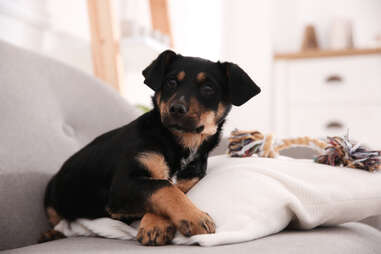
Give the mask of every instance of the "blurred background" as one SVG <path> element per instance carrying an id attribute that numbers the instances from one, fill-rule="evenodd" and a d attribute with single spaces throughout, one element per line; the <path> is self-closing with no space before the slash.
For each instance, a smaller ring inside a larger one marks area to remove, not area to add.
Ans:
<path id="1" fill-rule="evenodd" d="M 305 135 L 319 137 L 349 133 L 352 138 L 376 148 L 381 148 L 381 0 L 375 0 L 203 0 L 4 0 L 0 0 L 0 39 L 58 60 L 104 80 L 115 88 L 130 102 L 140 108 L 150 108 L 152 91 L 143 84 L 142 70 L 164 49 L 171 48 L 183 55 L 197 56 L 213 60 L 230 61 L 237 63 L 249 74 L 262 89 L 262 93 L 240 108 L 234 108 L 225 127 L 225 137 L 235 128 L 251 130 L 256 129 L 266 133 L 273 132 L 282 137 Z M 95 55 L 110 50 L 120 62 L 117 80 L 102 78 L 102 72 L 114 64 L 108 64 L 97 70 Z M 111 36 L 111 45 L 106 51 L 102 48 Z M 106 18 L 111 13 L 112 19 Z"/>

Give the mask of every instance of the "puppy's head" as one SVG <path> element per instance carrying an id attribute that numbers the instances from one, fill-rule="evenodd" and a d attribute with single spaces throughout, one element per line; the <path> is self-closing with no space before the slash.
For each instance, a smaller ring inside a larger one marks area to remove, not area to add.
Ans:
<path id="1" fill-rule="evenodd" d="M 232 105 L 239 106 L 243 104 L 251 98 L 259 93 L 260 89 L 253 81 L 238 65 L 226 62 L 222 63 L 209 61 L 204 59 L 191 57 L 185 57 L 177 54 L 172 51 L 168 50 L 160 54 L 143 72 L 145 79 L 144 83 L 155 91 L 154 100 L 155 107 L 159 110 L 163 125 L 174 132 L 187 133 L 199 133 L 208 135 L 212 135 L 216 133 L 218 124 L 224 120 Z"/>

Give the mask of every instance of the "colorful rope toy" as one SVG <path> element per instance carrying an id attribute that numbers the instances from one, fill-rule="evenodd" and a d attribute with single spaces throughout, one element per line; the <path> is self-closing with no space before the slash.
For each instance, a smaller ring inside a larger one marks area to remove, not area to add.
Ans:
<path id="1" fill-rule="evenodd" d="M 372 172 L 381 169 L 381 151 L 369 151 L 364 147 L 359 144 L 354 144 L 349 141 L 348 134 L 343 137 L 327 137 L 329 145 L 325 149 L 325 153 L 316 157 L 314 160 L 315 162 L 329 165 L 334 166 L 343 166 L 347 167 L 360 169 L 367 170 Z"/>
<path id="2" fill-rule="evenodd" d="M 248 157 L 254 155 L 262 157 L 274 158 L 278 156 L 280 151 L 292 147 L 308 147 L 315 150 L 320 154 L 314 160 L 315 162 L 334 166 L 342 166 L 366 170 L 372 172 L 381 169 L 381 151 L 371 151 L 367 149 L 359 144 L 355 144 L 349 140 L 348 134 L 343 137 L 327 137 L 327 140 L 318 139 L 307 137 L 301 137 L 289 139 L 283 139 L 277 140 L 270 134 L 265 136 L 260 131 L 244 131 L 234 130 L 229 139 L 228 154 L 232 157 Z"/>

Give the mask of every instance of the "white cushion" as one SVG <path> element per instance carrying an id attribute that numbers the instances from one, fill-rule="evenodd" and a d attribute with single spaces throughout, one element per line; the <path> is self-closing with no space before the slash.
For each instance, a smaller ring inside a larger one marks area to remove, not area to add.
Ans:
<path id="1" fill-rule="evenodd" d="M 190 191 L 188 196 L 201 209 L 209 213 L 217 224 L 216 234 L 204 235 L 198 235 L 188 238 L 182 236 L 178 234 L 174 240 L 177 244 L 192 244 L 197 243 L 204 246 L 208 246 L 248 241 L 279 232 L 288 226 L 299 229 L 310 229 L 322 225 L 327 226 L 360 220 L 370 216 L 381 214 L 381 172 L 373 173 L 356 169 L 327 166 L 315 163 L 310 160 L 300 160 L 285 158 L 274 159 L 262 158 L 231 158 L 226 155 L 209 158 L 208 175 Z"/>

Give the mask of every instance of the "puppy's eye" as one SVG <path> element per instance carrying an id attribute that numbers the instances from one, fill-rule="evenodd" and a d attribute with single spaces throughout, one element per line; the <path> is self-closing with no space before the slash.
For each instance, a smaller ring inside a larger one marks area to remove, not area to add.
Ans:
<path id="1" fill-rule="evenodd" d="M 200 89 L 201 94 L 205 96 L 209 96 L 214 94 L 215 92 L 214 88 L 212 86 L 208 85 L 203 85 Z"/>
<path id="2" fill-rule="evenodd" d="M 178 84 L 176 80 L 172 79 L 168 80 L 166 83 L 166 87 L 170 90 L 175 90 L 177 88 Z"/>

